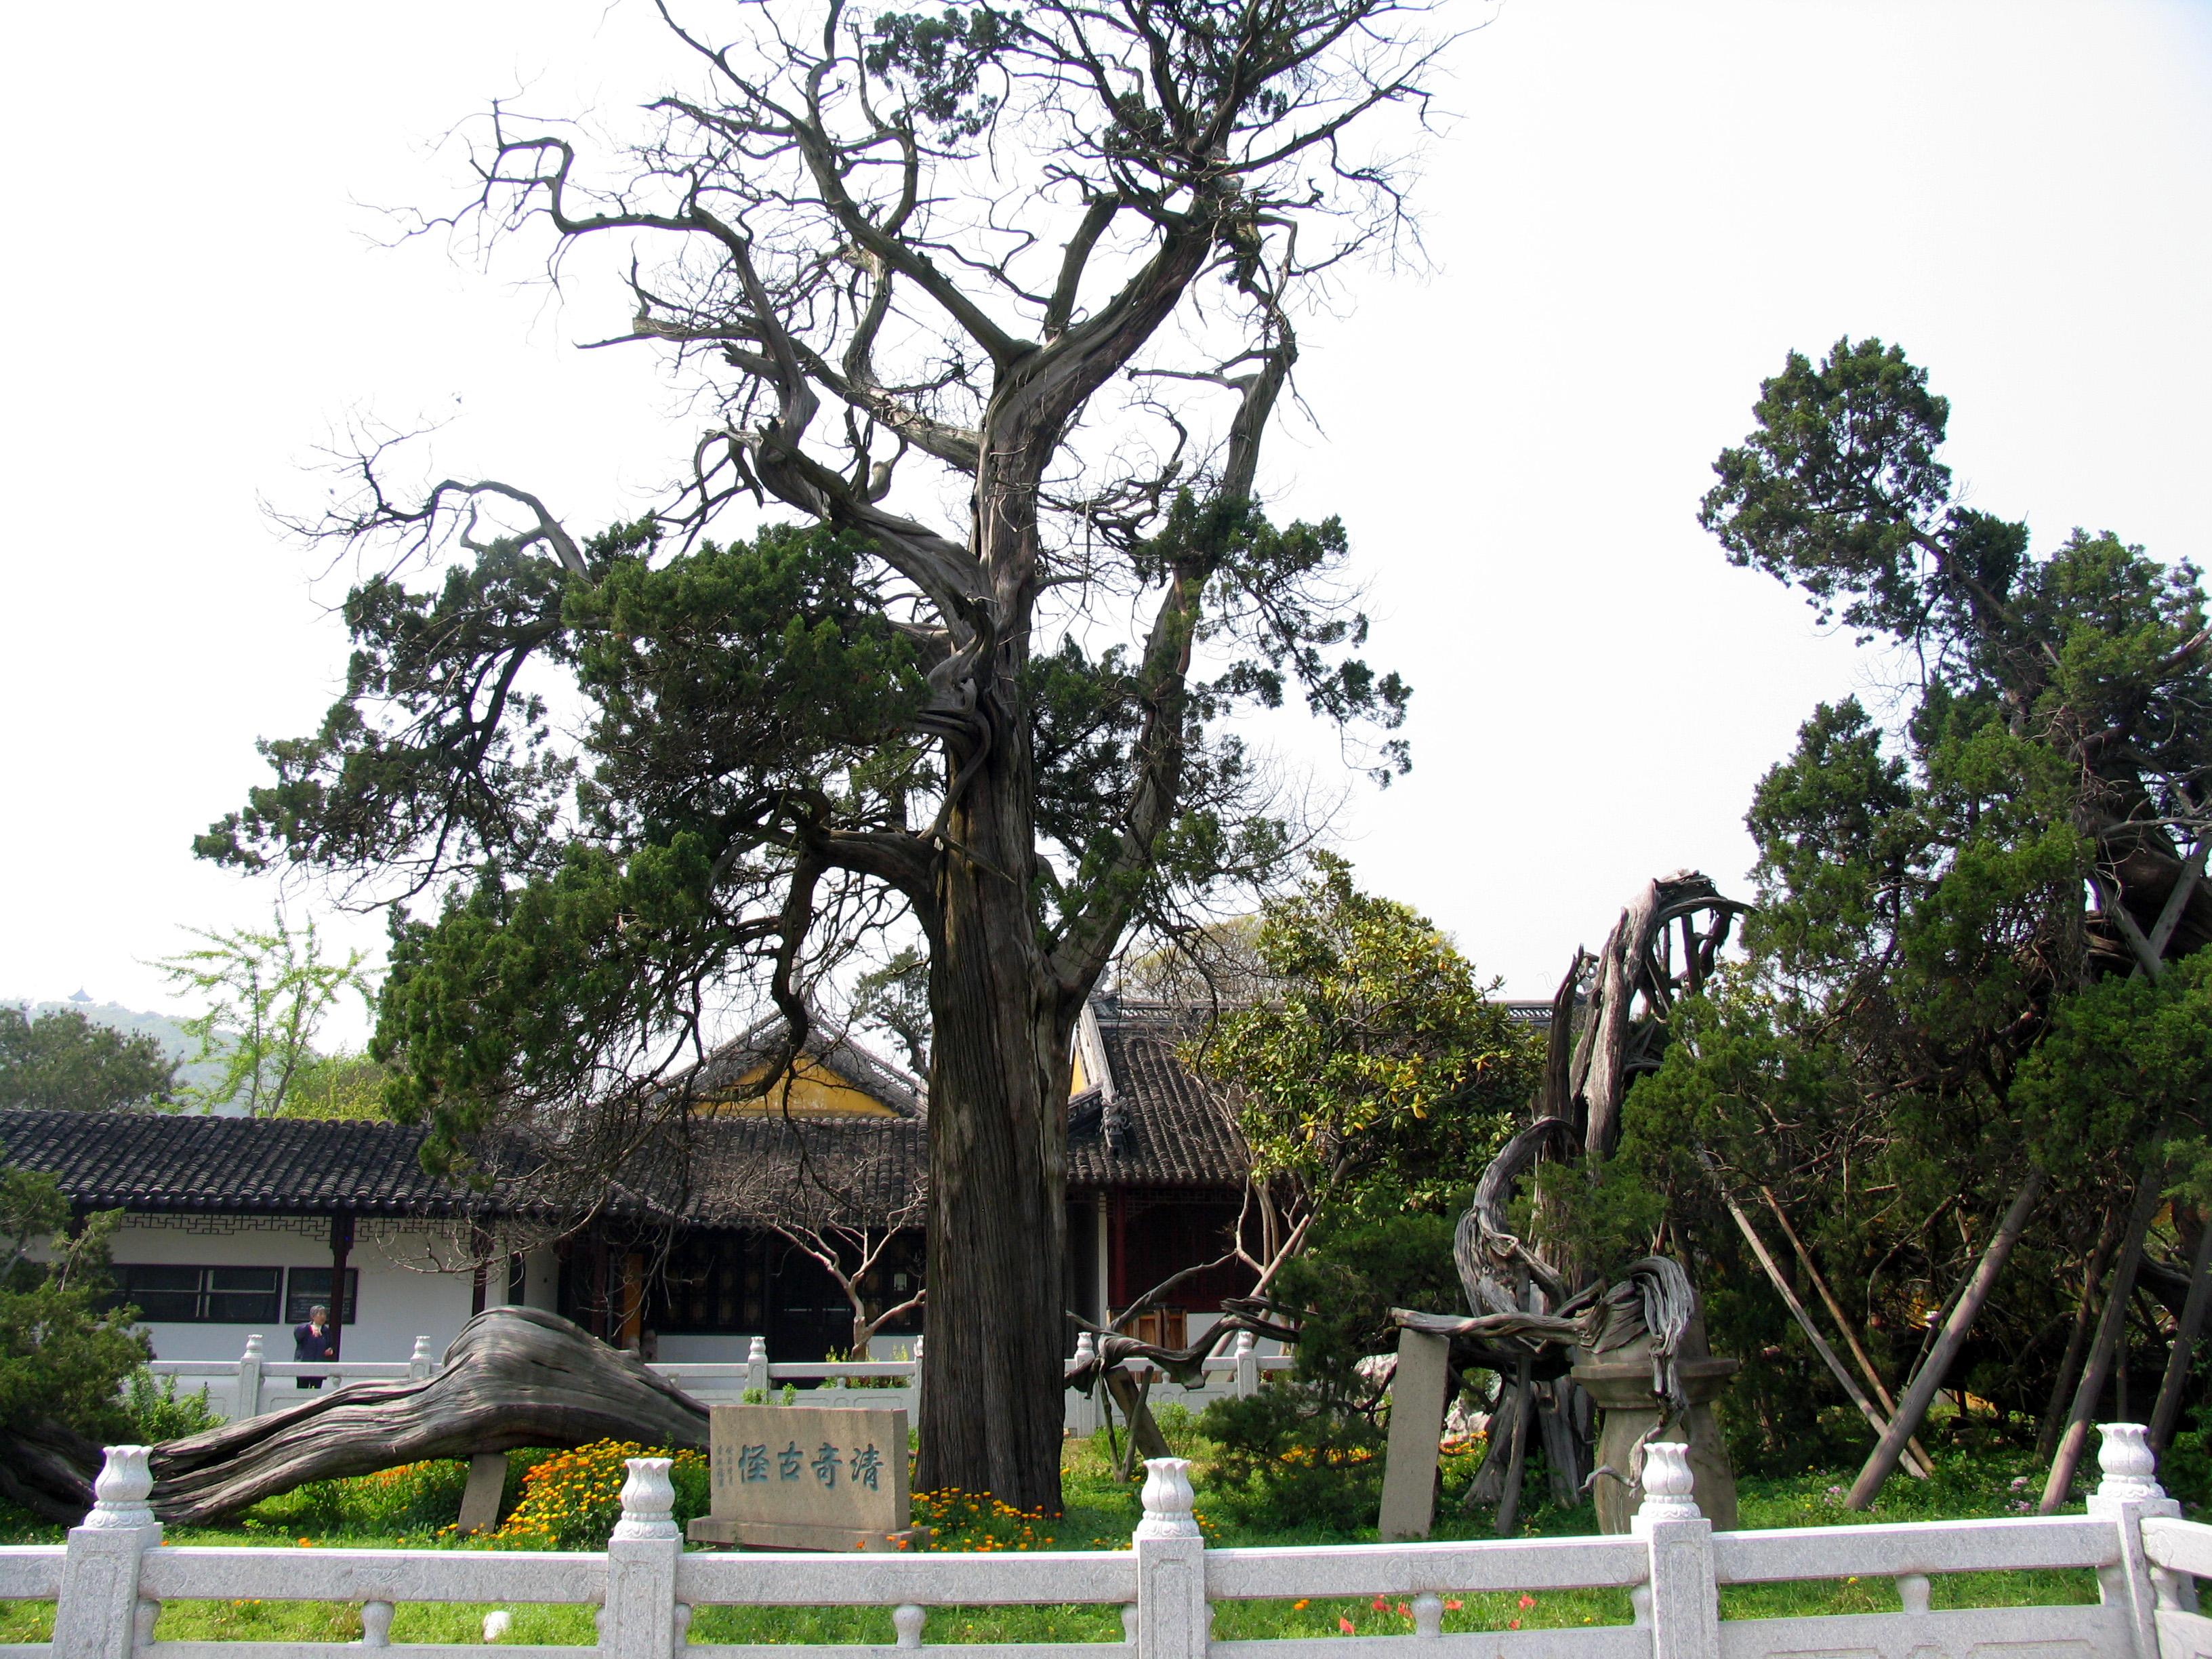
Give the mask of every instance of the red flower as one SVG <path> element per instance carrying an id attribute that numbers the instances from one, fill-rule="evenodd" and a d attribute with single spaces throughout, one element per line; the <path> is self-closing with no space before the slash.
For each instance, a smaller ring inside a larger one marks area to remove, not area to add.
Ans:
<path id="1" fill-rule="evenodd" d="M 1341 1632 L 1346 1635 L 1353 1635 L 1355 1627 L 1350 1620 L 1340 1615 L 1338 1620 L 1338 1624 Z"/>

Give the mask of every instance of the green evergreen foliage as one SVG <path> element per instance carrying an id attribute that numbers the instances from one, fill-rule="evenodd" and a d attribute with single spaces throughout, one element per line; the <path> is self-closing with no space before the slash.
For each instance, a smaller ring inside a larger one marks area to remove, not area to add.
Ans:
<path id="1" fill-rule="evenodd" d="M 76 1010 L 52 1010 L 33 1017 L 21 1008 L 0 1004 L 0 1108 L 76 1110 L 101 1110 L 166 1103 L 176 1085 L 176 1066 L 153 1036 L 125 1033 L 91 1021 Z"/>
<path id="2" fill-rule="evenodd" d="M 108 1240 L 123 1217 L 121 1210 L 94 1213 L 72 1234 L 68 1201 L 53 1176 L 11 1166 L 0 1166 L 0 1426 L 18 1429 L 49 1420 L 90 1438 L 116 1440 L 131 1423 L 119 1394 L 124 1380 L 151 1356 L 144 1336 L 132 1329 L 135 1310 L 106 1305 L 113 1286 L 106 1273 Z"/>
<path id="3" fill-rule="evenodd" d="M 1740 1456 L 1773 1467 L 1863 1437 L 1756 1265 L 1721 1201 L 1790 1216 L 1894 1385 L 2031 1165 L 2051 1178 L 2041 1212 L 1954 1377 L 2014 1424 L 2041 1413 L 2079 1292 L 2079 1266 L 2109 1208 L 2155 1159 L 2172 1189 L 2201 1204 L 2212 1006 L 2185 856 L 2202 843 L 2212 766 L 2212 676 L 2197 571 L 2078 530 L 2045 556 L 2031 554 L 2027 528 L 1958 505 L 1938 453 L 1949 409 L 1895 347 L 1844 340 L 1817 367 L 1796 355 L 1764 387 L 1753 435 L 1722 456 L 1703 516 L 1733 558 L 1802 587 L 1820 614 L 1889 641 L 1915 678 L 1891 726 L 1852 698 L 1814 712 L 1793 754 L 1761 780 L 1746 820 L 1759 849 L 1746 963 L 1676 1009 L 1664 1064 L 1634 1089 L 1618 1156 L 1558 1206 L 1595 1261 L 1641 1254 L 1658 1240 L 1695 1258 L 1715 1346 L 1747 1361 L 1728 1411 Z"/>

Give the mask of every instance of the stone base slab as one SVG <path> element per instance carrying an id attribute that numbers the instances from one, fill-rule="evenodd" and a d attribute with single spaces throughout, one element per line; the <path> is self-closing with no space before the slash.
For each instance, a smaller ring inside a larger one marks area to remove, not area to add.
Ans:
<path id="1" fill-rule="evenodd" d="M 889 1553 L 921 1548 L 934 1535 L 930 1528 L 920 1527 L 889 1533 L 844 1528 L 746 1521 L 709 1516 L 694 1518 L 685 1530 L 691 1543 L 723 1547 L 811 1551 Z"/>

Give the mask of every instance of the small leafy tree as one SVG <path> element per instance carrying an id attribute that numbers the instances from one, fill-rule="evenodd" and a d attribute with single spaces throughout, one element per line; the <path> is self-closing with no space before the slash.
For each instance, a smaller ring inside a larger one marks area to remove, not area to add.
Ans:
<path id="1" fill-rule="evenodd" d="M 1540 1051 L 1434 924 L 1407 906 L 1360 890 L 1346 860 L 1321 854 L 1305 882 L 1264 905 L 1247 949 L 1254 964 L 1242 975 L 1257 1000 L 1226 1012 L 1185 1057 L 1235 1103 L 1253 1164 L 1249 1200 L 1261 1219 L 1256 1249 L 1240 1227 L 1239 1247 L 1272 1301 L 1302 1310 L 1296 1370 L 1286 1384 L 1209 1408 L 1208 1430 L 1223 1445 L 1223 1479 L 1255 1514 L 1346 1526 L 1371 1513 L 1384 1429 L 1381 1383 L 1358 1370 L 1359 1360 L 1391 1346 L 1387 1310 L 1394 1306 L 1455 1307 L 1461 1297 L 1451 1253 L 1455 1210 L 1505 1139 L 1540 1081 Z"/>
<path id="2" fill-rule="evenodd" d="M 157 1038 L 144 1034 L 131 1035 L 94 1023 L 75 1010 L 52 1010 L 33 1020 L 22 1008 L 0 1005 L 0 1107 L 72 1110 L 99 1110 L 167 1103 L 175 1086 L 176 1065 L 167 1058 Z"/>
<path id="3" fill-rule="evenodd" d="M 1403 904 L 1359 890 L 1346 860 L 1323 853 L 1297 890 L 1264 906 L 1253 945 L 1267 988 L 1255 1003 L 1224 1013 L 1207 1035 L 1188 1046 L 1184 1058 L 1232 1101 L 1253 1161 L 1252 1198 L 1261 1217 L 1256 1267 L 1263 1285 L 1300 1248 L 1320 1216 L 1339 1204 L 1379 1214 L 1441 1210 L 1473 1182 L 1506 1138 L 1540 1078 L 1539 1045 L 1478 980 L 1473 967 L 1429 921 Z"/>
<path id="4" fill-rule="evenodd" d="M 392 1073 L 368 1054 L 342 1050 L 330 1054 L 313 1054 L 299 1066 L 276 1115 L 289 1117 L 381 1121 L 392 1116 L 386 1098 Z"/>
<path id="5" fill-rule="evenodd" d="M 360 951 L 349 951 L 343 962 L 325 959 L 313 921 L 294 928 L 279 910 L 268 930 L 192 931 L 203 944 L 157 963 L 178 990 L 204 999 L 204 1012 L 183 1024 L 199 1046 L 195 1062 L 213 1062 L 222 1069 L 214 1084 L 187 1086 L 178 1097 L 182 1103 L 204 1110 L 240 1104 L 249 1116 L 277 1115 L 301 1097 L 301 1085 L 313 1074 L 322 1084 L 306 1098 L 327 1103 L 341 1080 L 316 1054 L 313 1041 L 329 1012 L 349 994 L 366 997 L 371 989 Z"/>

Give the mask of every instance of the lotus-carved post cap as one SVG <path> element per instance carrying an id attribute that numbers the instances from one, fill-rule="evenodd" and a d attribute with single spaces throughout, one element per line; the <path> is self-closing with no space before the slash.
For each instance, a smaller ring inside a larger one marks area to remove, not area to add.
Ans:
<path id="1" fill-rule="evenodd" d="M 155 1524 L 147 1501 L 154 1484 L 149 1465 L 150 1448 L 141 1445 L 106 1447 L 102 1468 L 94 1484 L 94 1505 L 82 1525 L 95 1530 L 137 1530 Z"/>
<path id="2" fill-rule="evenodd" d="M 427 1334 L 419 1334 L 415 1338 L 410 1358 L 414 1360 L 422 1361 L 433 1358 L 430 1339 Z"/>
<path id="3" fill-rule="evenodd" d="M 1654 1441 L 1644 1446 L 1641 1484 L 1644 1496 L 1632 1524 L 1638 1531 L 1655 1520 L 1696 1520 L 1701 1514 L 1694 1498 L 1694 1477 L 1689 1464 L 1687 1445 L 1679 1443 Z"/>
<path id="4" fill-rule="evenodd" d="M 1079 1334 L 1073 1358 L 1078 1364 L 1086 1364 L 1096 1358 L 1096 1346 L 1091 1333 L 1085 1331 Z"/>
<path id="5" fill-rule="evenodd" d="M 1142 1492 L 1143 1516 L 1133 1534 L 1139 1539 L 1195 1538 L 1200 1535 L 1193 1510 L 1194 1497 L 1189 1477 L 1189 1460 L 1172 1457 L 1146 1460 L 1146 1478 Z"/>
<path id="6" fill-rule="evenodd" d="M 674 1495 L 671 1476 L 672 1459 L 639 1456 L 624 1460 L 629 1473 L 620 1495 L 622 1516 L 611 1535 L 615 1539 L 679 1540 L 681 1534 L 672 1518 Z"/>
<path id="7" fill-rule="evenodd" d="M 748 1353 L 748 1364 L 765 1364 L 768 1358 L 767 1346 L 764 1337 L 756 1335 L 750 1339 Z"/>
<path id="8" fill-rule="evenodd" d="M 2099 1425 L 2100 1437 L 2098 1460 L 2102 1479 L 2087 1504 L 2091 1514 L 2110 1513 L 2119 1504 L 2158 1505 L 2161 1513 L 2171 1503 L 2156 1480 L 2156 1459 L 2148 1443 L 2145 1425 L 2131 1423 L 2110 1423 Z"/>
<path id="9" fill-rule="evenodd" d="M 1250 1330 L 1241 1330 L 1237 1335 L 1234 1352 L 1240 1357 L 1251 1353 L 1255 1346 L 1255 1338 Z"/>
<path id="10" fill-rule="evenodd" d="M 243 1358 L 249 1360 L 260 1360 L 264 1357 L 264 1337 L 262 1334 L 256 1333 L 246 1335 Z"/>

